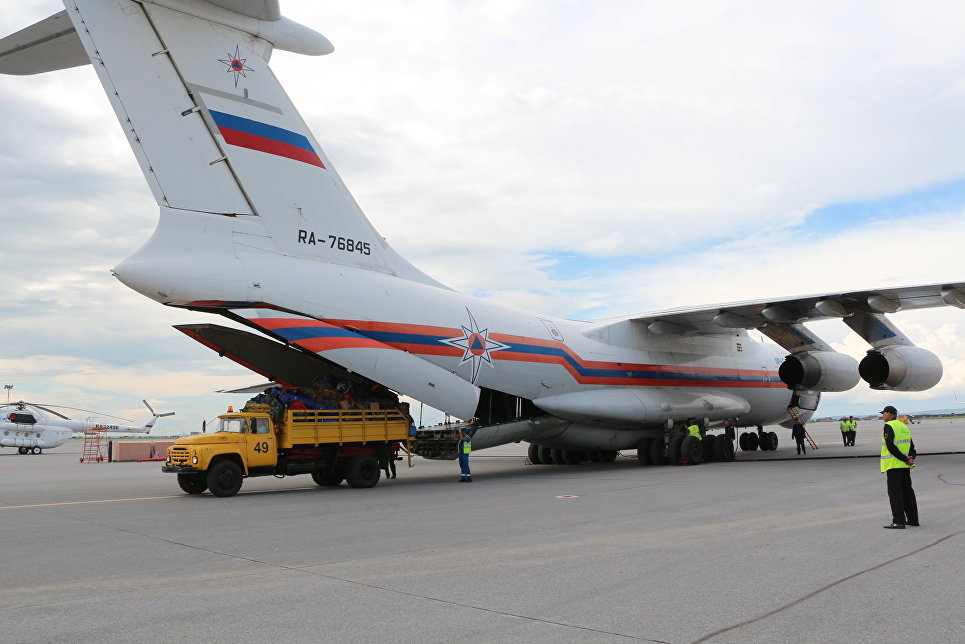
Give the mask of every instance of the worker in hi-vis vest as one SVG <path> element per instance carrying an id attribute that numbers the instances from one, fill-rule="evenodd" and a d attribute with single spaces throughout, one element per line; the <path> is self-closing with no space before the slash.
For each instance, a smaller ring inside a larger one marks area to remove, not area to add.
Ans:
<path id="1" fill-rule="evenodd" d="M 460 482 L 471 482 L 472 480 L 469 464 L 469 457 L 471 453 L 471 438 L 468 428 L 465 427 L 460 430 L 460 440 L 458 444 L 458 456 L 461 473 Z"/>
<path id="2" fill-rule="evenodd" d="M 687 430 L 690 436 L 695 436 L 698 440 L 702 440 L 702 438 L 699 425 L 696 423 L 695 419 L 688 419 L 688 425 Z"/>
<path id="3" fill-rule="evenodd" d="M 848 440 L 848 445 L 853 446 L 855 445 L 857 423 L 856 419 L 851 415 L 848 420 L 849 425 Z"/>
<path id="4" fill-rule="evenodd" d="M 905 529 L 906 525 L 919 526 L 919 521 L 916 497 L 912 487 L 910 472 L 915 465 L 916 453 L 910 430 L 904 423 L 897 419 L 897 409 L 892 406 L 886 406 L 881 413 L 885 424 L 883 433 L 881 453 L 881 471 L 886 474 L 888 494 L 892 512 L 892 523 L 883 527 L 890 529 Z"/>
<path id="5" fill-rule="evenodd" d="M 841 432 L 844 446 L 848 446 L 848 440 L 850 428 L 850 425 L 847 418 L 842 417 L 839 422 Z"/>

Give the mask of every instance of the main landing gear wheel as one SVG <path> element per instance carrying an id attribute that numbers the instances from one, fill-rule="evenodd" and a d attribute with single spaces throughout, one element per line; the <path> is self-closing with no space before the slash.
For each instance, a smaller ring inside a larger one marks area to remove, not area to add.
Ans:
<path id="1" fill-rule="evenodd" d="M 745 451 L 756 451 L 759 446 L 759 439 L 756 433 L 748 433 L 741 434 L 740 443 L 741 449 Z"/>
<path id="2" fill-rule="evenodd" d="M 551 451 L 552 462 L 557 465 L 560 465 L 564 464 L 563 455 L 563 450 L 554 448 Z"/>
<path id="3" fill-rule="evenodd" d="M 348 462 L 345 473 L 346 480 L 351 487 L 358 488 L 370 488 L 375 486 L 378 482 L 380 477 L 381 471 L 378 460 L 370 456 L 361 455 L 352 457 Z"/>
<path id="4" fill-rule="evenodd" d="M 332 487 L 340 485 L 344 479 L 344 475 L 339 472 L 335 472 L 324 470 L 317 470 L 311 473 L 311 477 L 316 484 L 320 486 Z"/>
<path id="5" fill-rule="evenodd" d="M 541 464 L 542 462 L 539 457 L 540 446 L 534 444 L 530 444 L 528 450 L 528 457 L 531 463 L 535 465 Z"/>
<path id="6" fill-rule="evenodd" d="M 717 437 L 714 435 L 705 435 L 702 441 L 703 453 L 703 462 L 711 462 L 716 460 L 715 451 L 716 441 Z"/>
<path id="7" fill-rule="evenodd" d="M 686 459 L 687 463 L 693 465 L 700 464 L 703 459 L 703 448 L 701 444 L 701 440 L 694 436 L 686 436 L 681 443 L 680 452 L 681 459 Z"/>
<path id="8" fill-rule="evenodd" d="M 547 447 L 540 446 L 538 450 L 539 462 L 542 464 L 553 465 L 554 461 L 552 457 L 552 452 L 551 448 Z"/>
<path id="9" fill-rule="evenodd" d="M 779 444 L 779 440 L 778 435 L 772 431 L 765 434 L 768 441 L 768 449 L 773 451 L 777 449 Z"/>
<path id="10" fill-rule="evenodd" d="M 617 456 L 618 452 L 615 450 L 599 450 L 599 461 L 603 463 L 610 463 L 614 462 Z"/>
<path id="11" fill-rule="evenodd" d="M 726 461 L 733 461 L 736 459 L 736 455 L 733 441 L 721 437 L 717 442 L 721 445 L 721 460 Z"/>
<path id="12" fill-rule="evenodd" d="M 42 449 L 38 446 L 34 446 L 30 451 L 33 455 L 38 455 L 42 453 Z"/>
<path id="13" fill-rule="evenodd" d="M 25 447 L 19 447 L 18 450 L 18 454 L 23 455 L 29 453 L 29 449 Z"/>
<path id="14" fill-rule="evenodd" d="M 177 482 L 181 489 L 188 494 L 196 495 L 204 492 L 207 488 L 207 483 L 203 474 L 199 473 L 192 473 L 190 474 L 177 474 Z"/>
<path id="15" fill-rule="evenodd" d="M 665 445 L 664 436 L 659 436 L 653 439 L 652 439 L 649 450 L 649 460 L 652 465 L 665 465 L 667 462 L 664 450 Z"/>
<path id="16" fill-rule="evenodd" d="M 645 466 L 651 465 L 652 463 L 650 459 L 650 450 L 651 444 L 654 439 L 650 438 L 644 438 L 638 443 L 637 450 L 637 455 L 640 465 Z"/>
<path id="17" fill-rule="evenodd" d="M 712 444 L 714 460 L 719 461 L 725 460 L 723 450 L 724 450 L 723 443 L 732 443 L 723 436 L 715 436 Z"/>
<path id="18" fill-rule="evenodd" d="M 668 453 L 667 460 L 670 465 L 678 465 L 681 458 L 681 448 L 684 437 L 677 435 L 679 436 L 672 436 L 668 445 Z"/>
<path id="19" fill-rule="evenodd" d="M 208 470 L 206 479 L 208 489 L 214 496 L 223 497 L 229 497 L 235 495 L 240 490 L 243 479 L 243 474 L 241 469 L 235 462 L 228 460 L 221 460 Z"/>
<path id="20" fill-rule="evenodd" d="M 563 450 L 563 462 L 568 465 L 577 465 L 587 460 L 587 456 L 585 452 L 576 450 Z"/>

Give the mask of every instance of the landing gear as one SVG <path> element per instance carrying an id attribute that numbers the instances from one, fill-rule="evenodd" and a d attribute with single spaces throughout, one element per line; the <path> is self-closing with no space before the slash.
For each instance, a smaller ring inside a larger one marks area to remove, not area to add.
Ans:
<path id="1" fill-rule="evenodd" d="M 667 455 L 667 460 L 670 465 L 678 465 L 681 458 L 681 447 L 684 436 L 671 436 L 668 446 Z"/>
<path id="2" fill-rule="evenodd" d="M 720 460 L 725 461 L 733 461 L 736 459 L 736 455 L 733 442 L 725 438 L 720 438 L 715 442 L 720 445 L 720 451 L 721 455 Z"/>
<path id="3" fill-rule="evenodd" d="M 656 439 L 650 438 L 644 438 L 638 443 L 637 450 L 637 455 L 640 465 L 647 466 L 652 464 L 650 454 L 651 443 Z"/>
<path id="4" fill-rule="evenodd" d="M 541 446 L 538 451 L 539 461 L 542 464 L 551 465 L 555 463 L 552 457 L 552 452 L 551 448 Z"/>
<path id="5" fill-rule="evenodd" d="M 540 448 L 537 444 L 530 444 L 528 450 L 528 457 L 531 464 L 537 465 L 542 463 L 539 456 Z"/>
<path id="6" fill-rule="evenodd" d="M 689 464 L 700 464 L 703 460 L 703 448 L 701 439 L 694 436 L 685 436 L 680 444 L 680 459 L 685 460 Z"/>
<path id="7" fill-rule="evenodd" d="M 649 460 L 652 465 L 663 465 L 667 464 L 667 459 L 664 448 L 665 444 L 664 436 L 658 436 L 651 441 L 649 452 Z"/>
<path id="8" fill-rule="evenodd" d="M 34 446 L 29 452 L 35 455 L 38 455 L 42 453 L 42 449 L 38 446 Z"/>
<path id="9" fill-rule="evenodd" d="M 715 449 L 717 440 L 717 436 L 711 434 L 703 437 L 702 443 L 703 453 L 703 461 L 708 462 L 718 460 L 715 454 Z"/>
<path id="10" fill-rule="evenodd" d="M 756 451 L 760 445 L 760 441 L 758 435 L 753 433 L 742 433 L 739 439 L 739 445 L 742 450 L 747 451 Z"/>
<path id="11" fill-rule="evenodd" d="M 19 447 L 18 450 L 18 454 L 23 455 L 28 454 L 29 452 L 29 448 L 25 447 Z"/>
<path id="12" fill-rule="evenodd" d="M 602 463 L 611 463 L 615 461 L 617 457 L 618 453 L 616 450 L 601 450 L 598 452 L 599 456 L 599 461 Z"/>
<path id="13" fill-rule="evenodd" d="M 553 448 L 555 449 L 551 449 L 551 453 L 552 463 L 559 465 L 564 464 L 563 455 L 563 450 Z"/>

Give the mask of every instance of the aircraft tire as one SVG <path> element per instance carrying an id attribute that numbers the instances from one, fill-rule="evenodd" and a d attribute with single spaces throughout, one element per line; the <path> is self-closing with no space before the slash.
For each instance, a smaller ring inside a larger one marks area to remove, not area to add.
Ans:
<path id="1" fill-rule="evenodd" d="M 702 440 L 703 454 L 703 462 L 711 462 L 716 460 L 715 448 L 717 437 L 714 435 L 705 435 Z"/>
<path id="2" fill-rule="evenodd" d="M 703 448 L 700 439 L 693 436 L 687 436 L 683 438 L 680 447 L 680 457 L 687 460 L 688 464 L 695 465 L 702 463 Z"/>
<path id="3" fill-rule="evenodd" d="M 42 449 L 38 446 L 34 446 L 30 451 L 33 455 L 39 455 L 42 453 Z"/>
<path id="4" fill-rule="evenodd" d="M 779 438 L 776 432 L 771 431 L 766 434 L 769 440 L 769 450 L 777 450 L 779 443 Z"/>
<path id="5" fill-rule="evenodd" d="M 667 460 L 670 465 L 678 465 L 681 457 L 681 448 L 684 437 L 679 435 L 677 436 L 672 436 L 668 445 L 668 449 Z"/>
<path id="6" fill-rule="evenodd" d="M 756 433 L 747 433 L 746 446 L 747 444 L 747 451 L 756 451 L 760 446 L 760 441 Z"/>
<path id="7" fill-rule="evenodd" d="M 18 454 L 23 455 L 28 453 L 28 448 L 22 446 L 18 448 Z"/>
<path id="8" fill-rule="evenodd" d="M 664 451 L 664 436 L 659 436 L 652 439 L 650 446 L 649 460 L 652 465 L 664 465 L 667 463 Z"/>
<path id="9" fill-rule="evenodd" d="M 311 476 L 316 485 L 326 487 L 335 487 L 341 484 L 344 479 L 344 475 L 338 471 L 327 471 L 317 470 L 311 473 Z"/>
<path id="10" fill-rule="evenodd" d="M 565 463 L 563 459 L 563 450 L 554 448 L 551 451 L 552 462 L 557 465 L 561 465 Z"/>
<path id="11" fill-rule="evenodd" d="M 207 484 L 205 476 L 199 472 L 195 474 L 177 474 L 177 481 L 179 486 L 185 493 L 195 495 L 203 493 L 207 488 Z"/>
<path id="12" fill-rule="evenodd" d="M 746 451 L 747 449 L 747 442 L 746 438 L 748 433 L 744 432 L 739 435 L 738 441 L 738 445 L 740 449 Z"/>
<path id="13" fill-rule="evenodd" d="M 729 460 L 724 457 L 724 443 L 730 444 L 730 441 L 724 436 L 714 436 L 713 449 L 714 460 L 719 461 Z"/>
<path id="14" fill-rule="evenodd" d="M 238 464 L 230 460 L 224 459 L 215 463 L 208 471 L 206 477 L 207 486 L 209 490 L 214 496 L 223 497 L 230 497 L 235 495 L 240 490 L 243 480 L 243 474 L 241 469 Z"/>
<path id="15" fill-rule="evenodd" d="M 349 459 L 345 469 L 345 479 L 351 487 L 358 488 L 370 488 L 375 486 L 380 479 L 381 471 L 378 460 L 370 456 L 364 455 L 359 455 Z"/>
<path id="16" fill-rule="evenodd" d="M 637 450 L 637 455 L 640 465 L 645 466 L 652 465 L 650 453 L 650 449 L 653 438 L 648 437 L 643 439 L 638 443 Z"/>
<path id="17" fill-rule="evenodd" d="M 536 465 L 543 464 L 539 457 L 540 447 L 535 444 L 530 444 L 528 450 L 528 457 L 531 463 L 532 464 Z"/>
<path id="18" fill-rule="evenodd" d="M 552 465 L 555 463 L 552 457 L 552 452 L 551 448 L 547 447 L 539 446 L 539 459 L 541 464 Z"/>
<path id="19" fill-rule="evenodd" d="M 736 460 L 736 454 L 733 441 L 723 438 L 717 441 L 721 444 L 721 454 L 722 456 L 721 460 L 730 462 Z"/>
<path id="20" fill-rule="evenodd" d="M 562 459 L 564 464 L 569 465 L 576 465 L 580 464 L 583 460 L 583 453 L 578 451 L 572 450 L 562 450 Z"/>
<path id="21" fill-rule="evenodd" d="M 618 454 L 617 450 L 600 450 L 598 453 L 600 462 L 607 463 L 611 463 L 615 461 Z"/>
<path id="22" fill-rule="evenodd" d="M 599 450 L 591 450 L 586 452 L 588 462 L 594 463 L 601 462 L 601 456 Z"/>

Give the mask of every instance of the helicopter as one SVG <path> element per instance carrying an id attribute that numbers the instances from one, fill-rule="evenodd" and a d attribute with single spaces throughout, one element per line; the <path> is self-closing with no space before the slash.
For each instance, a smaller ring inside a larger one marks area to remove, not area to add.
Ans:
<path id="1" fill-rule="evenodd" d="M 19 454 L 30 454 L 39 455 L 46 449 L 56 448 L 66 442 L 75 433 L 81 433 L 92 429 L 120 433 L 149 433 L 159 417 L 173 416 L 175 412 L 156 413 L 145 399 L 144 402 L 153 417 L 143 426 L 133 426 L 102 423 L 92 418 L 83 421 L 71 419 L 50 407 L 69 408 L 61 406 L 23 402 L 0 404 L 0 447 L 16 447 Z M 94 414 L 87 410 L 76 410 Z"/>

